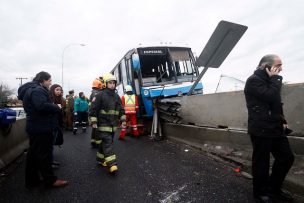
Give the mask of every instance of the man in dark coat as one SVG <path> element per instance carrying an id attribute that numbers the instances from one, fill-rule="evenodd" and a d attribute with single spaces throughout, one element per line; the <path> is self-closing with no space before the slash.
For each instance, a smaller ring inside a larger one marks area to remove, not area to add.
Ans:
<path id="1" fill-rule="evenodd" d="M 68 130 L 72 130 L 73 128 L 73 119 L 74 103 L 74 90 L 70 90 L 69 93 L 69 95 L 67 99 L 66 100 L 66 129 Z"/>
<path id="2" fill-rule="evenodd" d="M 55 176 L 52 167 L 52 152 L 54 140 L 54 132 L 57 127 L 58 129 L 58 121 L 56 117 L 60 110 L 60 108 L 50 100 L 48 89 L 51 84 L 51 75 L 46 72 L 39 72 L 33 80 L 33 82 L 29 82 L 25 84 L 18 89 L 18 98 L 23 101 L 23 106 L 26 113 L 26 131 L 29 137 L 30 142 L 30 146 L 28 150 L 26 161 L 25 185 L 28 189 L 39 185 L 41 181 L 39 176 L 42 175 L 44 185 L 56 187 L 65 186 L 68 182 L 59 179 Z"/>
<path id="3" fill-rule="evenodd" d="M 271 202 L 273 198 L 283 199 L 288 201 L 292 200 L 292 196 L 287 192 L 281 190 L 282 184 L 286 176 L 294 161 L 294 156 L 290 148 L 289 143 L 284 131 L 287 127 L 287 123 L 284 117 L 281 99 L 282 76 L 278 75 L 282 70 L 282 62 L 278 55 L 266 55 L 261 60 L 255 72 L 247 79 L 244 92 L 245 94 L 248 112 L 248 134 L 250 135 L 253 147 L 252 161 L 253 189 L 254 197 L 262 202 Z M 275 160 L 272 169 L 272 173 L 269 178 L 270 153 L 272 154 Z"/>

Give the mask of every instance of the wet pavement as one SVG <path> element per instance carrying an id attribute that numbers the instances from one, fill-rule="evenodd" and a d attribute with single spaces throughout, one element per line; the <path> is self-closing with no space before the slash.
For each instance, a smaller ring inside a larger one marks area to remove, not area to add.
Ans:
<path id="1" fill-rule="evenodd" d="M 120 141 L 114 138 L 114 148 L 118 158 L 118 162 L 119 172 L 114 176 L 109 174 L 105 168 L 97 164 L 95 159 L 96 149 L 90 148 L 90 128 L 86 134 L 80 133 L 74 135 L 70 132 L 66 132 L 64 136 L 65 140 L 62 148 L 55 147 L 55 159 L 61 163 L 60 168 L 55 171 L 57 177 L 69 180 L 69 185 L 63 188 L 46 188 L 42 186 L 31 190 L 24 189 L 24 167 L 25 169 L 24 154 L 3 173 L 7 173 L 6 177 L 1 177 L 0 186 L 0 203 L 11 202 L 159 202 L 163 203 L 176 202 L 253 202 L 251 180 L 238 175 L 231 166 L 215 160 L 198 149 L 192 148 L 186 145 L 168 140 L 157 142 L 150 140 L 148 136 L 143 136 L 139 138 L 126 137 L 126 140 Z"/>

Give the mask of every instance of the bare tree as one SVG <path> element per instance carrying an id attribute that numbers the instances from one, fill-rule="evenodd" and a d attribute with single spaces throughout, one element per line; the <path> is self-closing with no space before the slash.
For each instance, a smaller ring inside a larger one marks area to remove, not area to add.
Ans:
<path id="1" fill-rule="evenodd" d="M 3 108 L 7 106 L 7 103 L 9 99 L 9 96 L 13 94 L 13 89 L 10 89 L 8 85 L 1 83 L 0 86 L 0 108 Z"/>

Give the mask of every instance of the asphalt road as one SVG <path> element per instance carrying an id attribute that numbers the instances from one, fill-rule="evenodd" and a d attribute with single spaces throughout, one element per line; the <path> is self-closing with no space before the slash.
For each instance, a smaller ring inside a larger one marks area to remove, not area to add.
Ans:
<path id="1" fill-rule="evenodd" d="M 159 202 L 163 203 L 178 202 L 253 202 L 251 180 L 246 179 L 234 172 L 232 167 L 223 163 L 216 161 L 202 152 L 189 146 L 167 140 L 159 142 L 151 141 L 148 136 L 143 136 L 138 139 L 127 136 L 125 141 L 120 141 L 114 138 L 114 146 L 118 159 L 118 163 L 119 171 L 116 176 L 110 175 L 105 168 L 97 164 L 95 159 L 96 149 L 92 149 L 89 144 L 90 140 L 89 134 L 90 128 L 86 134 L 79 133 L 75 136 L 70 132 L 66 132 L 64 145 L 61 148 L 55 147 L 55 159 L 61 163 L 60 168 L 55 171 L 58 177 L 69 181 L 69 185 L 64 188 L 46 188 L 42 186 L 33 190 L 27 190 L 24 186 L 24 170 L 25 166 L 24 155 L 6 171 L 7 175 L 0 183 L 0 203 L 27 202 L 121 202 Z"/>

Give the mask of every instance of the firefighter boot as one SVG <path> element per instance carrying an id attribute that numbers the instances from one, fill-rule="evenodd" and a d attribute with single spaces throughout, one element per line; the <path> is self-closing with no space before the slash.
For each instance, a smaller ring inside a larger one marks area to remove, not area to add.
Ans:
<path id="1" fill-rule="evenodd" d="M 117 172 L 118 168 L 117 165 L 112 165 L 109 169 L 110 174 L 111 173 L 113 173 Z"/>
<path id="2" fill-rule="evenodd" d="M 73 134 L 76 135 L 77 133 L 77 128 L 73 128 Z"/>

